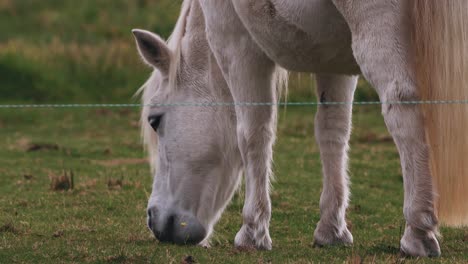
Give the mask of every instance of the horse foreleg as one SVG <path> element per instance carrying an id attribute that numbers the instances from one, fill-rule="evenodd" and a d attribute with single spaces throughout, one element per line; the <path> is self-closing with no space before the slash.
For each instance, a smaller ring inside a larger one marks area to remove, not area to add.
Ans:
<path id="1" fill-rule="evenodd" d="M 335 4 L 347 21 L 352 31 L 353 51 L 364 75 L 377 90 L 382 101 L 389 102 L 419 100 L 418 90 L 414 80 L 414 75 L 409 58 L 411 54 L 407 35 L 406 6 L 406 0 L 384 0 L 362 1 L 332 0 Z M 440 249 L 436 236 L 438 222 L 434 212 L 434 202 L 433 185 L 429 167 L 429 150 L 426 139 L 424 128 L 422 111 L 418 105 L 388 104 L 383 105 L 382 111 L 388 128 L 399 150 L 403 170 L 405 196 L 404 201 L 404 214 L 406 221 L 406 229 L 400 245 L 403 252 L 413 256 L 440 256 Z"/>
<path id="2" fill-rule="evenodd" d="M 321 217 L 314 234 L 314 244 L 319 246 L 337 244 L 353 244 L 353 238 L 346 224 L 345 216 L 348 205 L 349 189 L 348 185 L 347 164 L 347 152 L 351 129 L 352 104 L 346 104 L 344 105 L 324 105 L 320 106 L 316 115 L 315 128 L 316 140 L 320 149 L 323 171 L 323 188 L 320 201 L 320 207 Z M 317 95 L 321 103 L 330 102 L 351 102 L 357 83 L 358 77 L 352 76 L 318 74 L 316 77 L 317 83 Z"/>
<path id="3" fill-rule="evenodd" d="M 271 205 L 269 193 L 271 172 L 272 150 L 276 129 L 276 108 L 273 104 L 265 106 L 259 106 L 255 107 L 237 104 L 236 109 L 238 142 L 244 166 L 246 192 L 243 213 L 243 225 L 235 238 L 235 246 L 242 248 L 272 249 L 272 244 L 269 232 L 269 224 L 271 216 Z M 276 98 L 272 83 L 275 65 L 260 49 L 250 36 L 237 16 L 231 1 L 207 0 L 200 1 L 204 11 L 207 27 L 207 34 L 211 48 L 226 79 L 235 102 L 239 103 L 250 102 L 273 103 Z"/>

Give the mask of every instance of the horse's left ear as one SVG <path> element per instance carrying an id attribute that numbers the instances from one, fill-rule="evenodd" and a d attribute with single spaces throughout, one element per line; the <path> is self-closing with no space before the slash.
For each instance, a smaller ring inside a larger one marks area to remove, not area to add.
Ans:
<path id="1" fill-rule="evenodd" d="M 144 61 L 151 66 L 155 67 L 157 69 L 164 75 L 168 75 L 170 67 L 172 55 L 171 51 L 164 41 L 157 35 L 151 32 L 145 30 L 135 29 L 132 32 L 134 36 L 137 43 L 138 50 Z"/>

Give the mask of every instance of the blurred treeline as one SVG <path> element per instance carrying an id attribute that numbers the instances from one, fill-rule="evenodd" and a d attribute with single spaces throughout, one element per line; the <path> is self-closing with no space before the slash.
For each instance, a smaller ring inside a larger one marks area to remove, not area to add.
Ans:
<path id="1" fill-rule="evenodd" d="M 178 16 L 181 0 L 83 0 L 79 1 L 69 0 L 0 0 L 0 94 L 1 102 L 34 102 L 39 103 L 78 102 L 82 103 L 93 102 L 109 103 L 120 102 L 130 102 L 133 94 L 149 75 L 150 70 L 141 63 L 136 51 L 131 33 L 131 28 L 143 28 L 156 32 L 165 38 L 169 36 Z M 313 83 L 308 75 L 299 75 L 293 74 L 289 94 L 289 100 L 296 101 L 313 100 Z M 363 81 L 355 99 L 362 100 L 375 99 L 375 94 Z"/>

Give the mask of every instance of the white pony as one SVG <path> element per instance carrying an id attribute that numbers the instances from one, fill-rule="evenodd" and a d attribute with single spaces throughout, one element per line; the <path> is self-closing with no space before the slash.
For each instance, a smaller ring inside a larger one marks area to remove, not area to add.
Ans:
<path id="1" fill-rule="evenodd" d="M 145 61 L 156 69 L 144 88 L 143 103 L 199 102 L 254 102 L 271 103 L 277 101 L 276 84 L 284 75 L 277 65 L 290 70 L 316 73 L 318 96 L 321 102 L 352 102 L 358 74 L 363 74 L 374 86 L 383 102 L 426 100 L 463 100 L 468 98 L 468 89 L 462 87 L 468 80 L 468 0 L 369 0 L 363 1 L 337 0 L 185 0 L 181 15 L 168 45 L 151 32 L 134 30 L 140 53 Z M 143 132 L 151 154 L 155 173 L 153 190 L 148 207 L 148 225 L 159 240 L 181 244 L 189 243 L 207 245 L 213 227 L 238 185 L 243 167 L 246 185 L 243 225 L 235 239 L 235 246 L 271 250 L 272 244 L 269 233 L 271 206 L 269 194 L 272 153 L 276 123 L 276 106 L 250 107 L 236 105 L 235 107 L 183 108 L 156 106 L 142 110 Z M 459 225 L 468 224 L 467 186 L 468 168 L 459 160 L 468 149 L 464 133 L 468 126 L 466 118 L 468 110 L 459 106 L 439 108 L 402 104 L 383 104 L 382 111 L 388 128 L 400 152 L 405 187 L 404 214 L 407 223 L 401 243 L 402 252 L 414 256 L 440 256 L 440 248 L 436 237 L 439 214 L 446 224 Z M 345 216 L 349 195 L 347 168 L 347 153 L 351 127 L 351 108 L 350 104 L 337 106 L 320 106 L 316 119 L 316 138 L 321 152 L 324 180 L 320 203 L 321 217 L 314 234 L 316 245 L 349 244 L 354 240 L 346 225 Z M 435 190 L 441 195 L 437 207 Z"/>

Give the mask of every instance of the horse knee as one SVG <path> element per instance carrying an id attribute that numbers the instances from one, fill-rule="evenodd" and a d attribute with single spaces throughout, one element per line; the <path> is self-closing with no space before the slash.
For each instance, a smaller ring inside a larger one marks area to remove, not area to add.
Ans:
<path id="1" fill-rule="evenodd" d="M 272 124 L 261 124 L 263 125 L 246 124 L 240 123 L 237 128 L 237 133 L 240 147 L 242 152 L 249 152 L 259 150 L 261 150 L 263 146 L 267 146 L 271 145 L 274 140 L 275 136 L 274 130 Z"/>
<path id="2" fill-rule="evenodd" d="M 378 89 L 382 87 L 377 87 L 383 104 L 382 107 L 382 112 L 389 131 L 393 135 L 398 135 L 402 130 L 409 131 L 415 128 L 421 131 L 422 127 L 422 118 L 423 118 L 421 110 L 419 106 L 415 104 L 411 104 L 410 102 L 419 101 L 419 97 L 417 93 L 416 86 L 412 83 L 408 81 L 395 81 L 389 85 L 385 85 L 383 89 Z M 406 135 L 410 135 L 412 133 L 406 133 Z"/>

